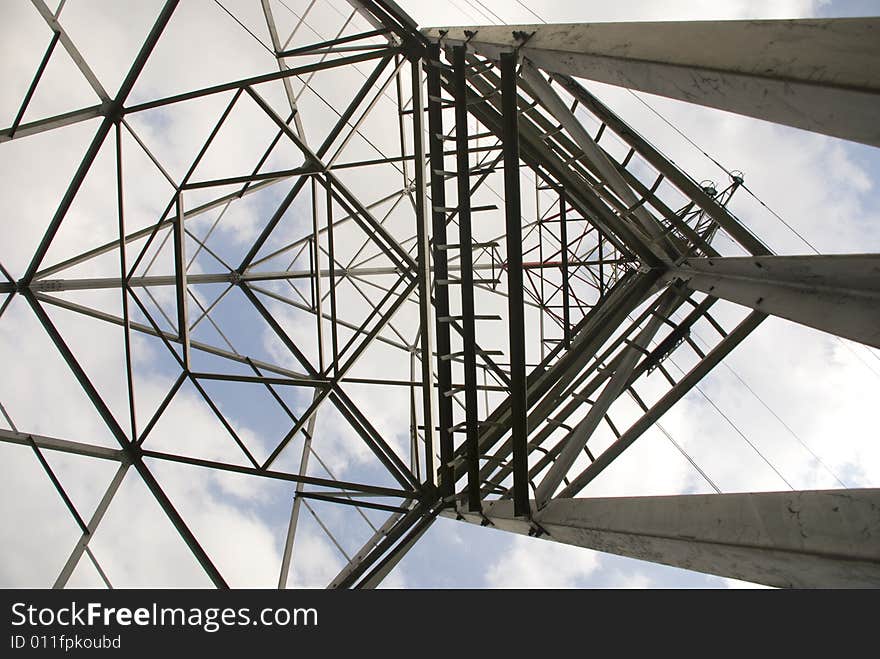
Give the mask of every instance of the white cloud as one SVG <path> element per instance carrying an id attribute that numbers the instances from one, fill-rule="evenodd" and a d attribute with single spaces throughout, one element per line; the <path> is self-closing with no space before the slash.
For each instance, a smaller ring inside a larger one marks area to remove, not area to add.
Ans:
<path id="1" fill-rule="evenodd" d="M 600 564 L 600 555 L 596 552 L 543 540 L 518 536 L 512 541 L 510 549 L 491 564 L 486 574 L 486 585 L 493 588 L 571 588 L 583 586 L 598 568 Z"/>

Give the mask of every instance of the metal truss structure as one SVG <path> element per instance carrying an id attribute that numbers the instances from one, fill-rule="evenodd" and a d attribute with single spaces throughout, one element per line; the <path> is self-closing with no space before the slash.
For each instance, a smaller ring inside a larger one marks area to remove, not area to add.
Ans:
<path id="1" fill-rule="evenodd" d="M 115 95 L 107 92 L 65 29 L 63 11 L 31 0 L 52 34 L 14 123 L 0 132 L 1 143 L 91 120 L 98 126 L 26 269 L 15 276 L 3 268 L 1 316 L 16 297 L 25 300 L 118 444 L 111 448 L 73 437 L 46 437 L 16 426 L 10 409 L 0 440 L 31 447 L 83 532 L 54 585 L 62 588 L 84 555 L 102 570 L 89 545 L 127 472 L 136 471 L 216 587 L 228 583 L 154 473 L 166 462 L 286 483 L 292 503 L 278 587 L 287 586 L 303 505 L 331 537 L 317 510 L 331 508 L 371 530 L 355 552 L 338 547 L 348 560 L 330 587 L 376 587 L 439 515 L 638 558 L 778 586 L 880 586 L 880 490 L 852 490 L 597 499 L 577 496 L 771 314 L 880 348 L 880 255 L 775 256 L 726 206 L 743 180 L 735 176 L 723 190 L 694 181 L 576 80 L 583 76 L 880 146 L 877 19 L 445 28 L 422 30 L 390 0 L 349 0 L 330 39 L 308 30 L 310 2 L 283 29 L 270 0 L 259 0 L 275 68 L 256 76 L 133 103 L 129 96 L 175 15 L 177 0 L 166 1 Z M 58 261 L 46 258 L 101 150 L 112 149 L 116 168 L 116 237 Z M 114 411 L 52 315 L 61 311 L 122 329 L 127 409 Z M 196 392 L 216 416 L 239 458 L 226 461 L 152 445 L 152 432 L 183 388 Z M 171 174 L 137 123 L 209 97 L 226 103 L 183 177 Z M 23 120 L 45 68 L 64 50 L 99 97 L 94 105 L 33 121 Z M 200 166 L 243 105 L 270 124 L 275 137 L 260 145 L 260 157 L 223 177 L 201 176 Z M 53 451 L 118 463 L 118 471 L 90 517 L 79 512 L 46 458 Z M 170 186 L 161 214 L 136 229 L 126 221 L 125 149 L 144 154 Z M 224 412 L 231 397 L 217 386 L 258 388 L 286 418 L 283 435 L 255 448 Z M 323 459 L 316 422 L 328 409 L 373 462 L 357 482 L 339 480 Z M 146 338 L 172 362 L 173 382 L 153 410 L 137 408 L 136 336 Z M 261 222 L 253 240 L 232 259 L 211 238 L 225 215 L 252 198 L 260 199 Z M 360 403 L 365 390 L 404 400 L 410 423 L 388 437 Z M 261 331 L 274 337 L 274 358 L 226 337 Z M 316 82 L 335 74 L 348 99 L 341 106 L 321 100 Z M 103 258 L 117 264 L 113 276 L 77 276 L 77 269 Z M 118 313 L 75 295 L 96 291 L 116 295 Z M 409 376 L 380 372 L 377 366 L 394 353 Z M 694 340 L 695 326 L 712 333 L 709 346 Z M 722 300 L 738 304 L 722 317 L 714 313 Z M 669 368 L 673 355 L 687 370 Z M 234 298 L 234 313 L 219 313 Z"/>

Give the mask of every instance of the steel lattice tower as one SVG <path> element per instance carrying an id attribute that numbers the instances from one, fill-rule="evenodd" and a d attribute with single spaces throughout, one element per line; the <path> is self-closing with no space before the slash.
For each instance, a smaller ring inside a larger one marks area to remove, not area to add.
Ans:
<path id="1" fill-rule="evenodd" d="M 11 409 L 0 440 L 30 447 L 83 531 L 54 585 L 63 587 L 84 555 L 99 565 L 88 547 L 126 474 L 140 478 L 213 583 L 224 588 L 228 582 L 154 472 L 164 462 L 270 481 L 286 487 L 289 510 L 279 588 L 295 563 L 300 508 L 322 506 L 372 529 L 329 586 L 375 587 L 440 516 L 690 569 L 778 586 L 880 586 L 880 490 L 864 489 L 579 499 L 585 488 L 771 314 L 880 348 L 880 254 L 776 256 L 726 208 L 741 179 L 715 189 L 695 181 L 576 80 L 585 77 L 880 147 L 880 19 L 863 19 L 490 26 L 421 29 L 391 0 L 346 0 L 330 40 L 300 29 L 313 2 L 292 29 L 280 29 L 270 0 L 252 0 L 265 21 L 274 69 L 166 96 L 132 99 L 138 80 L 179 11 L 177 0 L 166 0 L 115 94 L 108 94 L 64 27 L 64 13 L 31 0 L 51 31 L 47 49 L 13 123 L 0 132 L 3 143 L 91 121 L 97 129 L 23 271 L 2 273 L 0 317 L 19 298 L 36 318 L 117 444 L 110 448 L 79 437 L 49 437 L 15 425 Z M 109 149 L 114 171 L 115 237 L 55 261 L 50 251 L 101 151 Z M 148 144 L 141 121 L 205 99 L 222 99 L 222 108 L 183 175 L 169 172 Z M 236 461 L 155 445 L 151 435 L 184 387 L 206 403 L 223 428 Z M 120 329 L 124 359 L 123 409 L 114 408 L 55 318 L 59 310 Z M 95 104 L 41 119 L 24 120 L 45 69 L 63 50 L 99 98 Z M 56 451 L 116 463 L 119 468 L 93 511 L 78 510 L 46 457 Z M 199 168 L 244 108 L 272 129 L 257 159 L 219 177 Z M 130 149 L 149 159 L 170 186 L 160 214 L 138 227 L 127 221 L 125 154 Z M 286 421 L 279 437 L 248 438 L 224 413 L 245 385 L 266 395 Z M 320 417 L 330 413 L 372 464 L 356 481 L 339 480 L 321 457 Z M 137 404 L 137 352 L 143 340 L 163 354 L 175 376 L 153 407 Z M 217 226 L 251 198 L 261 219 L 253 238 L 232 257 L 209 238 Z M 409 423 L 388 433 L 362 404 L 367 391 L 406 401 Z M 311 81 L 335 75 L 343 104 L 324 107 L 309 93 Z M 229 330 L 244 337 L 267 331 L 275 351 L 227 339 Z M 113 276 L 81 276 L 77 269 L 104 258 L 117 269 Z M 613 405 L 624 397 L 636 402 L 638 415 L 615 423 Z M 94 291 L 116 296 L 117 312 L 75 295 Z M 690 331 L 697 325 L 712 329 L 712 345 L 698 345 Z M 666 362 L 677 354 L 691 367 L 678 376 Z M 393 127 L 391 138 L 370 131 L 370 123 Z M 725 299 L 739 312 L 712 315 Z M 673 208 L 661 189 L 671 189 L 682 202 Z"/>

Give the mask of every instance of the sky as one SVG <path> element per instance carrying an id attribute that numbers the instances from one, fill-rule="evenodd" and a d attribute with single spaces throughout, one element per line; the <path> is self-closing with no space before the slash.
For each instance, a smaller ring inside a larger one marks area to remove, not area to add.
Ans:
<path id="1" fill-rule="evenodd" d="M 880 363 L 877 352 L 785 321 L 770 318 L 690 395 L 663 417 L 662 425 L 724 492 L 874 486 L 880 482 L 877 397 Z M 674 125 L 726 168 L 740 170 L 759 201 L 740 191 L 731 202 L 732 211 L 779 254 L 878 252 L 880 237 L 876 192 L 880 163 L 875 149 L 712 110 L 587 82 L 588 87 L 697 180 L 727 181 L 723 171 L 669 125 Z M 387 579 L 388 587 L 738 587 L 746 584 L 439 519 Z M 270 587 L 276 584 L 292 492 L 290 484 L 157 462 L 150 467 L 232 586 Z M 0 402 L 18 429 L 108 446 L 115 445 L 23 299 L 16 295 L 0 320 Z M 275 69 L 274 59 L 223 10 L 208 0 L 183 0 L 133 91 L 128 105 Z M 0 584 L 12 586 L 50 586 L 80 533 L 29 448 L 2 443 L 0 515 L 7 521 L 0 537 Z M 98 124 L 95 120 L 0 144 L 0 191 L 7 209 L 0 263 L 18 280 Z M 155 224 L 187 167 L 232 95 L 225 94 L 131 115 L 123 143 L 127 229 Z M 113 586 L 209 584 L 137 476 L 128 473 L 90 546 Z M 797 17 L 877 14 L 880 3 L 798 0 L 743 2 L 529 2 L 530 12 L 554 22 Z M 67 0 L 59 17 L 101 84 L 113 95 L 159 8 L 157 1 L 126 6 L 94 0 Z M 710 488 L 659 429 L 653 429 L 584 492 L 588 497 L 709 492 Z M 370 510 L 363 519 L 350 509 L 314 501 L 311 505 L 342 547 L 337 547 L 311 514 L 302 513 L 290 586 L 324 586 L 384 517 Z M 114 140 L 108 138 L 43 264 L 51 264 L 117 237 Z M 194 218 L 193 230 L 212 250 L 200 250 L 189 272 L 222 272 L 222 262 L 237 263 L 290 186 L 279 183 L 235 202 L 212 230 L 218 211 Z M 57 307 L 49 311 L 118 420 L 128 419 L 122 331 Z M 241 454 L 196 390 L 186 383 L 147 439 L 151 448 L 241 464 Z M 0 125 L 10 125 L 51 34 L 34 7 L 24 1 L 9 4 L 9 18 L 0 25 L 0 72 L 8 83 L 0 94 Z M 192 338 L 221 347 L 229 341 L 240 353 L 301 371 L 301 366 L 235 289 L 218 302 L 209 321 L 200 322 Z M 260 459 L 290 427 L 288 418 L 260 386 L 207 382 L 204 389 L 229 418 L 237 437 Z M 243 97 L 192 179 L 206 180 L 248 173 L 275 129 L 253 102 Z M 394 484 L 338 413 L 325 406 L 317 418 L 311 473 L 385 485 Z M 308 144 L 314 149 L 372 65 L 369 61 L 353 72 L 317 74 L 300 98 Z M 95 104 L 96 93 L 58 47 L 34 96 L 25 121 Z M 421 26 L 536 21 L 517 1 L 400 2 Z M 413 340 L 418 324 L 415 305 L 408 302 L 351 371 L 350 376 L 410 379 L 410 364 L 392 344 Z M 147 419 L 179 372 L 159 340 L 135 333 L 133 351 L 137 413 Z M 349 385 L 346 390 L 403 457 L 409 440 L 408 389 Z M 82 515 L 88 518 L 114 474 L 114 464 L 45 452 Z M 391 78 L 358 135 L 339 149 L 341 162 L 400 152 L 392 109 L 395 86 Z M 319 360 L 312 314 L 265 296 L 266 303 L 311 361 Z M 306 199 L 297 199 L 260 254 L 265 256 L 310 231 L 311 209 Z M 340 284 L 341 316 L 358 323 L 381 297 L 374 285 L 350 280 Z M 389 263 L 374 246 L 357 253 L 365 234 L 349 222 L 337 234 L 338 259 L 380 266 Z M 340 180 L 364 200 L 380 200 L 380 184 L 401 174 L 385 164 L 369 177 L 340 171 Z M 344 3 L 317 2 L 304 43 L 331 37 L 325 31 L 349 14 Z M 411 207 L 400 199 L 378 204 L 373 211 L 393 233 L 411 236 Z M 58 298 L 120 314 L 118 291 L 72 292 Z M 256 0 L 223 3 L 261 39 L 269 39 Z M 118 251 L 58 276 L 118 276 Z M 157 317 L 174 314 L 173 289 L 157 287 L 143 301 Z M 266 166 L 276 171 L 302 165 L 303 153 L 285 142 Z M 272 2 L 280 32 L 290 31 L 299 2 Z M 83 558 L 69 585 L 101 586 L 98 570 Z M 308 261 L 292 252 L 266 261 L 259 269 L 308 268 Z M 281 395 L 295 414 L 306 408 L 311 392 L 291 386 Z M 264 85 L 259 90 L 280 115 L 286 102 L 281 85 Z M 222 285 L 202 284 L 192 290 L 207 305 L 223 291 Z M 170 249 L 159 250 L 151 274 L 171 274 Z M 278 468 L 298 469 L 299 444 L 281 455 Z M 221 359 L 198 355 L 199 370 L 220 369 Z M 195 189 L 184 197 L 188 208 L 212 197 Z M 152 163 L 132 135 L 146 143 L 168 176 Z M 267 291 L 297 295 L 278 283 L 264 286 Z M 498 307 L 498 297 L 484 296 L 480 304 Z M 739 309 L 723 308 L 720 316 L 734 319 Z M 349 29 L 370 29 L 356 18 Z"/>

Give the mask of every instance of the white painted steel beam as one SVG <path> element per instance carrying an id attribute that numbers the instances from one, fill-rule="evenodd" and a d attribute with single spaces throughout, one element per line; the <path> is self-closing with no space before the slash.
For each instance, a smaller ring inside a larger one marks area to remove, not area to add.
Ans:
<path id="1" fill-rule="evenodd" d="M 830 255 L 730 257 L 690 259 L 666 274 L 667 278 L 681 278 L 691 288 L 767 313 L 875 347 L 880 347 L 880 255 L 865 254 L 861 255 Z"/>
<path id="2" fill-rule="evenodd" d="M 539 101 L 567 131 L 583 152 L 589 168 L 598 174 L 599 178 L 631 209 L 626 218 L 634 220 L 648 237 L 654 240 L 653 246 L 655 250 L 663 235 L 663 230 L 659 223 L 644 206 L 638 196 L 614 165 L 602 148 L 595 142 L 581 122 L 574 115 L 563 100 L 558 96 L 541 72 L 528 62 L 524 62 L 521 71 L 521 75 Z"/>
<path id="3" fill-rule="evenodd" d="M 470 49 L 492 58 L 517 47 L 521 55 L 544 70 L 604 82 L 868 144 L 880 145 L 880 124 L 875 120 L 880 112 L 880 18 L 835 18 L 825 19 L 596 23 L 430 28 L 422 31 L 428 37 L 452 46 L 466 42 Z"/>
<path id="4" fill-rule="evenodd" d="M 689 495 L 584 499 L 555 499 L 533 515 L 534 524 L 514 516 L 512 500 L 484 501 L 483 514 L 497 529 L 532 535 L 537 524 L 545 533 L 540 538 L 687 569 L 780 587 L 823 587 L 864 588 L 880 586 L 880 489 L 839 490 Z M 486 524 L 482 516 L 462 508 L 442 514 L 477 524 Z"/>

